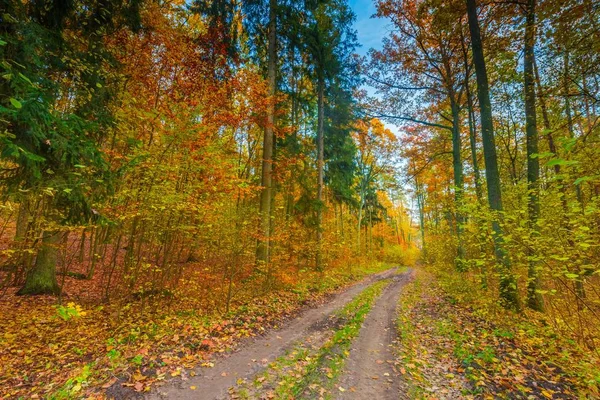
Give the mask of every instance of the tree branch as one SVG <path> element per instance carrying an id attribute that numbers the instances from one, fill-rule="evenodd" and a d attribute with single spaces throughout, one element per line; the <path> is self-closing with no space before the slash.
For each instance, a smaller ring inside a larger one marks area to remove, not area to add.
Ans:
<path id="1" fill-rule="evenodd" d="M 366 113 L 366 115 L 372 118 L 398 119 L 405 121 L 412 122 L 428 126 L 433 127 L 444 129 L 452 131 L 453 128 L 449 126 L 431 122 L 425 121 L 410 117 L 404 116 L 397 116 L 381 114 L 377 115 Z"/>
<path id="2" fill-rule="evenodd" d="M 380 84 L 384 85 L 393 89 L 404 90 L 429 90 L 438 91 L 438 90 L 432 87 L 416 87 L 400 86 L 394 85 L 388 82 L 384 81 L 383 81 L 372 76 L 367 74 L 363 74 L 370 79 L 379 84 Z"/>

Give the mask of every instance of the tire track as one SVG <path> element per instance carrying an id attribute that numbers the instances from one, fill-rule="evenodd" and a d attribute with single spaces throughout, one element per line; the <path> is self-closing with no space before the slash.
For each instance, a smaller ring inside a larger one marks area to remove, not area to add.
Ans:
<path id="1" fill-rule="evenodd" d="M 393 352 L 393 346 L 397 339 L 397 334 L 395 325 L 397 305 L 402 287 L 412 279 L 413 271 L 396 276 L 394 280 L 384 291 L 374 305 L 364 322 L 358 338 L 353 343 L 341 378 L 338 384 L 337 399 L 370 400 L 375 399 L 380 400 L 408 398 L 401 390 L 401 375 L 393 368 L 395 356 Z"/>

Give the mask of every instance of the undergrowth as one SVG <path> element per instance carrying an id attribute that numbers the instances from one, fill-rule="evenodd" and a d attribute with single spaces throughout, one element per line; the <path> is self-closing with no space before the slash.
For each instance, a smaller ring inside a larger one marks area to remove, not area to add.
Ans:
<path id="1" fill-rule="evenodd" d="M 543 359 L 543 363 L 559 373 L 571 382 L 579 397 L 589 397 L 596 398 L 600 396 L 600 353 L 584 348 L 583 343 L 565 333 L 563 327 L 557 327 L 543 314 L 528 309 L 520 314 L 509 312 L 500 307 L 496 301 L 488 296 L 481 296 L 481 288 L 479 284 L 460 275 L 437 270 L 435 272 L 441 287 L 447 295 L 449 300 L 461 308 L 469 311 L 473 317 L 481 321 L 481 325 L 486 325 L 482 332 L 483 337 L 493 337 L 517 343 L 525 355 L 532 354 L 539 358 Z M 478 353 L 473 356 L 486 359 L 485 354 Z M 488 361 L 494 357 L 487 357 Z M 552 389 L 547 390 L 552 394 Z"/>
<path id="2" fill-rule="evenodd" d="M 405 378 L 411 398 L 438 398 L 442 397 L 515 399 L 542 398 L 553 399 L 598 398 L 597 384 L 598 366 L 593 355 L 581 352 L 574 341 L 570 342 L 551 332 L 540 320 L 540 316 L 522 315 L 506 312 L 491 302 L 476 296 L 477 291 L 458 274 L 447 276 L 440 274 L 435 275 L 420 269 L 417 275 L 417 280 L 406 288 L 401 298 L 398 328 L 400 339 L 398 366 Z"/>

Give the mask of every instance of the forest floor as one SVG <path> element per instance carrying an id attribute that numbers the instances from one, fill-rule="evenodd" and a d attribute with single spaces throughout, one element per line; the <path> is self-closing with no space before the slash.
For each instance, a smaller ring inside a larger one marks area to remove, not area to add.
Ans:
<path id="1" fill-rule="evenodd" d="M 404 290 L 400 298 L 397 323 L 398 334 L 397 363 L 403 378 L 402 382 L 405 398 L 416 399 L 568 399 L 599 398 L 598 387 L 598 363 L 589 353 L 572 342 L 558 336 L 530 315 L 495 312 L 479 305 L 459 300 L 448 282 L 423 269 L 418 269 L 414 282 Z M 469 287 L 455 279 L 462 288 Z"/>
<path id="2" fill-rule="evenodd" d="M 228 353 L 231 349 L 251 342 L 253 337 L 261 337 L 271 330 L 292 323 L 297 316 L 312 309 L 339 308 L 358 294 L 373 281 L 391 274 L 389 264 L 366 261 L 320 273 L 298 271 L 296 282 L 267 293 L 251 293 L 246 285 L 240 286 L 228 312 L 223 307 L 218 275 L 191 275 L 185 278 L 180 291 L 175 292 L 173 297 L 150 299 L 120 298 L 99 304 L 85 297 L 91 284 L 88 280 L 66 279 L 69 284 L 60 304 L 53 296 L 16 296 L 12 287 L 0 296 L 0 399 L 41 399 L 56 400 L 71 399 L 140 398 L 165 381 L 187 376 L 197 366 L 211 367 L 214 354 Z"/>
<path id="3" fill-rule="evenodd" d="M 504 320 L 457 298 L 447 282 L 422 267 L 386 269 L 382 266 L 364 279 L 330 295 L 319 294 L 302 302 L 279 296 L 241 308 L 227 320 L 217 316 L 198 325 L 184 315 L 174 315 L 163 323 L 155 318 L 150 326 L 155 333 L 117 336 L 114 329 L 99 330 L 90 317 L 83 316 L 66 321 L 54 318 L 31 316 L 31 329 L 21 327 L 22 337 L 4 334 L 5 347 L 0 349 L 0 358 L 13 363 L 0 364 L 0 371 L 11 372 L 13 377 L 0 373 L 0 399 L 149 399 L 358 399 L 552 399 L 597 398 L 597 364 L 583 363 L 585 352 L 532 324 L 526 317 L 508 314 Z M 54 332 L 51 344 L 23 347 L 34 340 L 32 332 L 45 340 Z M 85 362 L 79 362 L 71 352 L 84 349 L 79 355 Z M 92 330 L 100 339 L 87 335 L 86 328 Z"/>

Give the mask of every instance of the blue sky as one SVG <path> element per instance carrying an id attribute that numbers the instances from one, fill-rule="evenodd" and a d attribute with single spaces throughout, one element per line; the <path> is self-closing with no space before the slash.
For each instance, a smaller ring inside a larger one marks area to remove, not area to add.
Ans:
<path id="1" fill-rule="evenodd" d="M 348 3 L 356 15 L 355 28 L 357 32 L 357 37 L 359 42 L 362 46 L 357 49 L 357 53 L 363 56 L 367 54 L 370 48 L 381 49 L 383 44 L 383 38 L 388 35 L 390 28 L 390 21 L 386 19 L 376 18 L 370 18 L 376 13 L 375 0 L 348 0 Z M 401 134 L 398 126 L 385 122 L 384 125 L 397 135 Z M 374 89 L 367 86 L 366 88 L 367 92 L 370 96 L 376 96 Z"/>
<path id="2" fill-rule="evenodd" d="M 382 45 L 382 39 L 388 32 L 389 21 L 377 18 L 370 18 L 376 11 L 374 0 L 349 0 L 348 3 L 356 15 L 356 21 L 355 25 L 358 35 L 358 39 L 362 46 L 357 50 L 360 55 L 366 55 L 368 51 L 371 47 L 380 49 Z"/>

